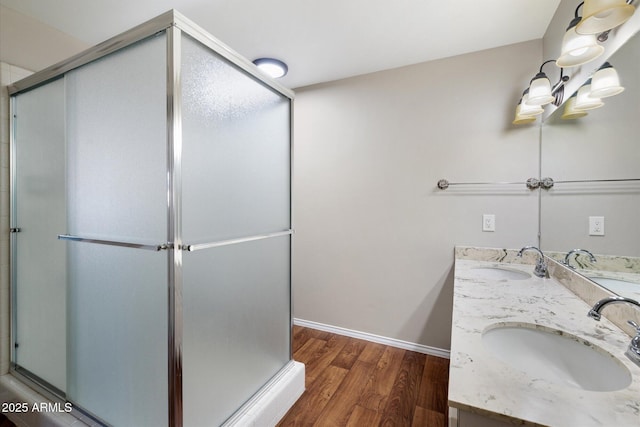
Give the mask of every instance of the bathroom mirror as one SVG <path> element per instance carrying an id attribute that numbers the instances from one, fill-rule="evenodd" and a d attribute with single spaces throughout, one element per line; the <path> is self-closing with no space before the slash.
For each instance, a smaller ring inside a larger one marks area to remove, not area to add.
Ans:
<path id="1" fill-rule="evenodd" d="M 597 262 L 593 264 L 586 255 L 572 256 L 571 263 L 578 272 L 619 294 L 640 300 L 640 34 L 636 33 L 608 59 L 616 70 L 625 89 L 621 94 L 601 99 L 605 103 L 602 107 L 588 111 L 586 116 L 571 120 L 563 119 L 564 105 L 557 109 L 541 126 L 541 177 L 551 177 L 556 182 L 550 190 L 541 190 L 540 224 L 541 248 L 555 258 L 563 259 L 568 250 L 578 248 L 587 249 L 596 256 Z M 566 100 L 572 94 L 564 94 Z"/>

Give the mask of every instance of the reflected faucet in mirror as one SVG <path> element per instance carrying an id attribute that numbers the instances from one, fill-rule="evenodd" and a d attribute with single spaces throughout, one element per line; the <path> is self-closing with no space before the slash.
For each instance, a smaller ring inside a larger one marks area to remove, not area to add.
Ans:
<path id="1" fill-rule="evenodd" d="M 640 301 L 640 230 L 637 213 L 640 208 L 640 177 L 638 166 L 640 147 L 637 136 L 640 131 L 639 111 L 640 105 L 640 19 L 625 23 L 624 31 L 612 31 L 608 43 L 617 43 L 618 49 L 608 49 L 599 60 L 604 64 L 571 71 L 572 78 L 567 85 L 567 99 L 576 93 L 585 81 L 592 77 L 592 91 L 596 75 L 613 74 L 613 70 L 603 63 L 614 65 L 619 80 L 615 86 L 626 88 L 620 95 L 605 98 L 607 107 L 589 111 L 589 115 L 577 121 L 562 119 L 563 108 L 559 108 L 544 119 L 540 129 L 540 177 L 554 177 L 555 186 L 540 191 L 540 239 L 538 247 L 549 257 L 562 264 L 576 267 L 573 271 L 616 294 Z M 591 227 L 591 215 L 600 216 L 611 226 L 605 230 Z M 567 254 L 567 248 L 587 248 L 598 260 L 594 264 L 588 254 Z M 558 54 L 550 43 L 542 57 L 552 57 Z"/>
<path id="2" fill-rule="evenodd" d="M 523 253 L 529 250 L 533 250 L 537 252 L 539 256 L 534 270 L 534 274 L 538 277 L 545 278 L 549 278 L 548 268 L 544 258 L 544 254 L 539 248 L 532 246 L 525 246 L 518 252 L 517 256 L 522 258 Z"/>
<path id="3" fill-rule="evenodd" d="M 590 251 L 583 249 L 573 249 L 567 253 L 564 259 L 563 264 L 568 267 L 572 269 L 576 268 L 570 265 L 570 261 L 571 255 L 576 254 L 582 253 L 588 255 L 590 260 L 592 263 L 596 263 L 597 261 L 595 257 Z"/>

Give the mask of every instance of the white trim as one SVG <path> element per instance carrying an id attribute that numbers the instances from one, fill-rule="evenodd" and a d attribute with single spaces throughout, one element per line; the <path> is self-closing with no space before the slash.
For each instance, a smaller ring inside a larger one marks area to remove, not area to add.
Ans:
<path id="1" fill-rule="evenodd" d="M 393 338 L 385 337 L 365 332 L 357 331 L 349 329 L 306 320 L 302 319 L 294 318 L 294 325 L 310 328 L 364 340 L 385 345 L 421 353 L 449 359 L 450 357 L 450 351 L 448 350 L 432 347 L 421 344 L 404 341 Z"/>
<path id="2" fill-rule="evenodd" d="M 275 426 L 286 414 L 305 390 L 305 365 L 299 362 L 291 361 L 251 399 L 246 403 L 228 420 L 224 423 L 222 427 L 250 427 Z"/>

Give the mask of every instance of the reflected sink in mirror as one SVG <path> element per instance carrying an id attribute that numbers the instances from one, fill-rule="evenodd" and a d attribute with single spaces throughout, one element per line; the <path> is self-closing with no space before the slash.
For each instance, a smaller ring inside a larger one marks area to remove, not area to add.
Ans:
<path id="1" fill-rule="evenodd" d="M 632 378 L 628 369 L 612 355 L 587 341 L 561 331 L 532 324 L 494 324 L 485 329 L 482 336 L 483 345 L 493 356 L 536 379 L 540 379 L 560 385 L 591 391 L 603 392 L 620 390 L 629 386 Z"/>
<path id="2" fill-rule="evenodd" d="M 614 293 L 618 295 L 625 296 L 636 299 L 640 296 L 640 284 L 623 280 L 603 277 L 593 276 L 588 276 L 589 279 L 604 287 Z"/>
<path id="3" fill-rule="evenodd" d="M 504 267 L 492 266 L 485 267 L 477 267 L 472 269 L 473 276 L 481 279 L 492 280 L 522 280 L 531 278 L 530 274 L 517 270 Z"/>

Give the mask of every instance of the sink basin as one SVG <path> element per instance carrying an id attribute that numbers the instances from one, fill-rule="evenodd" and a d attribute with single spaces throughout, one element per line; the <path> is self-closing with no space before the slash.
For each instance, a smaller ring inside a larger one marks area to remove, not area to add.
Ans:
<path id="1" fill-rule="evenodd" d="M 478 278 L 492 280 L 522 280 L 530 278 L 532 276 L 530 274 L 517 270 L 503 267 L 491 266 L 485 267 L 477 267 L 472 269 L 473 275 Z"/>
<path id="2" fill-rule="evenodd" d="M 498 324 L 489 326 L 482 334 L 483 346 L 495 357 L 536 379 L 541 379 L 557 384 L 585 390 L 602 392 L 620 390 L 629 386 L 632 378 L 627 368 L 612 355 L 587 341 L 561 331 L 532 324 Z"/>

